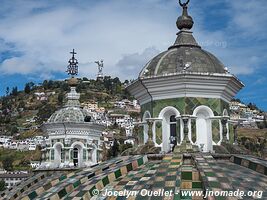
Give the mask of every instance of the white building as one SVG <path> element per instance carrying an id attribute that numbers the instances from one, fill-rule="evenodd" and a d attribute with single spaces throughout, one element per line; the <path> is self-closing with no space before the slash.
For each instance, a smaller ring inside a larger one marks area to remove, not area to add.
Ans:
<path id="1" fill-rule="evenodd" d="M 104 126 L 97 124 L 92 116 L 86 110 L 81 107 L 79 99 L 80 99 L 80 94 L 76 92 L 76 87 L 79 81 L 73 77 L 67 81 L 71 89 L 67 96 L 67 103 L 59 110 L 52 115 L 47 122 L 42 125 L 42 130 L 48 134 L 48 145 L 43 150 L 43 157 L 44 161 L 39 168 L 55 168 L 82 167 L 94 165 L 101 160 L 102 144 L 101 140 L 101 136 Z M 73 55 L 69 62 L 68 71 L 72 76 L 76 75 L 78 67 L 77 62 Z"/>
<path id="2" fill-rule="evenodd" d="M 0 173 L 0 180 L 4 180 L 7 188 L 10 188 L 15 186 L 15 185 L 28 178 L 29 176 L 28 172 L 24 171 L 12 172 L 3 171 L 5 172 Z"/>

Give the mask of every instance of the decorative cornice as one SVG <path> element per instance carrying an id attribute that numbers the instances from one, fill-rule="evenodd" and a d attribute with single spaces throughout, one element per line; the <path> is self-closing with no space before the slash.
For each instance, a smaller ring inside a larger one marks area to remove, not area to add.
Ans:
<path id="1" fill-rule="evenodd" d="M 150 78 L 143 78 L 142 82 L 145 86 L 154 100 L 158 100 L 175 98 L 188 97 L 218 98 L 222 99 L 227 102 L 230 102 L 231 100 L 242 87 L 244 87 L 243 83 L 239 81 L 236 77 L 230 74 L 219 74 L 197 73 L 179 73 L 169 76 L 161 76 Z M 151 100 L 147 96 L 146 92 L 139 82 L 139 79 L 127 88 L 130 92 L 132 94 L 139 100 L 141 105 L 149 102 Z"/>

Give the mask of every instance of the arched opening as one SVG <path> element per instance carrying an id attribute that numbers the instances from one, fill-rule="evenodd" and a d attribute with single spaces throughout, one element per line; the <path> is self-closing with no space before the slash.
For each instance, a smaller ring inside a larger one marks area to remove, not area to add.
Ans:
<path id="1" fill-rule="evenodd" d="M 53 155 L 54 159 L 54 163 L 59 164 L 64 162 L 64 156 L 63 145 L 60 143 L 56 143 L 54 146 L 54 157 Z"/>
<path id="2" fill-rule="evenodd" d="M 212 143 L 212 123 L 210 118 L 214 116 L 214 115 L 212 111 L 209 107 L 205 106 L 200 106 L 196 108 L 193 115 L 196 117 L 196 143 L 204 152 L 208 152 L 213 150 Z"/>
<path id="3" fill-rule="evenodd" d="M 177 144 L 177 122 L 175 114 L 174 116 L 173 114 L 170 118 L 170 140 L 172 141 L 170 141 L 173 146 L 173 149 Z"/>
<path id="4" fill-rule="evenodd" d="M 161 112 L 160 111 L 159 118 L 162 119 L 162 151 L 167 152 L 171 151 L 172 149 L 170 148 L 176 146 L 180 139 L 180 120 L 177 121 L 176 118 L 180 116 L 180 114 L 178 110 L 176 108 L 172 107 L 166 107 Z"/>
<path id="5" fill-rule="evenodd" d="M 72 155 L 73 163 L 75 167 L 81 167 L 83 162 L 83 148 L 80 144 L 76 144 L 74 145 L 73 146 Z"/>
<path id="6" fill-rule="evenodd" d="M 147 143 L 148 139 L 148 134 L 149 128 L 148 124 L 144 124 L 143 129 L 143 138 L 140 139 L 143 139 L 143 144 Z M 151 118 L 151 113 L 150 115 L 149 111 L 146 111 L 143 116 L 143 122 L 146 122 L 146 119 Z"/>
<path id="7" fill-rule="evenodd" d="M 94 148 L 91 150 L 91 160 L 93 164 L 94 164 L 98 163 L 97 152 L 97 148 L 94 144 L 92 147 Z"/>
<path id="8" fill-rule="evenodd" d="M 78 157 L 79 153 L 79 152 L 78 148 L 74 148 L 73 151 L 73 162 L 75 167 L 79 166 L 78 165 L 79 157 L 78 159 L 79 155 Z"/>

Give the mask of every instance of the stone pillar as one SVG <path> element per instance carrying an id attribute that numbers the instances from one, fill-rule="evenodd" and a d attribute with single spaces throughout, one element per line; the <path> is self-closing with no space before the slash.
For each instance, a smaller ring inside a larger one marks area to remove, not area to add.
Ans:
<path id="1" fill-rule="evenodd" d="M 184 131 L 183 129 L 184 135 L 184 140 L 186 143 L 190 143 L 190 141 L 188 137 L 189 128 L 188 127 L 189 117 L 182 117 L 183 122 L 184 126 Z"/>
<path id="2" fill-rule="evenodd" d="M 179 133 L 177 132 L 177 126 L 176 128 L 176 135 L 177 133 L 176 140 L 177 144 L 175 145 L 179 145 L 181 140 L 181 123 L 179 118 L 177 118 L 176 121 L 177 124 L 175 125 L 178 126 L 179 126 Z"/>
<path id="3" fill-rule="evenodd" d="M 222 142 L 228 142 L 227 135 L 227 125 L 226 127 L 228 120 L 228 118 L 224 117 L 221 119 L 222 127 L 222 133 L 223 139 L 222 137 Z"/>
<path id="4" fill-rule="evenodd" d="M 94 164 L 97 163 L 97 147 L 94 147 L 91 154 L 92 161 Z"/>
<path id="5" fill-rule="evenodd" d="M 238 139 L 237 136 L 238 138 L 237 132 L 238 124 L 234 124 L 233 126 L 234 134 L 234 145 L 238 145 Z"/>
<path id="6" fill-rule="evenodd" d="M 47 151 L 49 150 L 45 149 L 47 150 L 41 150 L 41 159 L 42 161 L 46 161 L 47 159 L 46 155 L 47 157 Z"/>
<path id="7" fill-rule="evenodd" d="M 154 120 L 150 119 L 145 119 L 147 120 L 148 128 L 148 139 L 147 144 L 153 144 L 154 146 L 153 137 L 153 128 Z"/>

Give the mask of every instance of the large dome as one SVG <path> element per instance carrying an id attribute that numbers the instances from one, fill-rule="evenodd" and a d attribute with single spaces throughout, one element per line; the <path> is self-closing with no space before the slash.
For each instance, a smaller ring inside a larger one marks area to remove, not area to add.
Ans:
<path id="1" fill-rule="evenodd" d="M 225 73 L 225 67 L 215 56 L 208 52 L 200 48 L 185 46 L 180 47 L 172 48 L 165 52 L 161 53 L 152 59 L 143 69 L 140 74 L 140 77 L 157 76 L 162 75 L 166 75 L 185 71 L 189 72 L 210 73 Z"/>
<path id="2" fill-rule="evenodd" d="M 193 25 L 193 20 L 188 14 L 186 5 L 183 9 L 183 15 L 177 19 L 177 27 L 181 30 L 177 34 L 177 38 L 174 44 L 166 51 L 161 53 L 148 62 L 142 70 L 139 76 L 141 78 L 153 76 L 158 76 L 184 72 L 209 73 L 226 73 L 227 71 L 225 67 L 215 56 L 208 52 L 202 49 L 198 44 L 194 38 L 190 30 Z"/>

